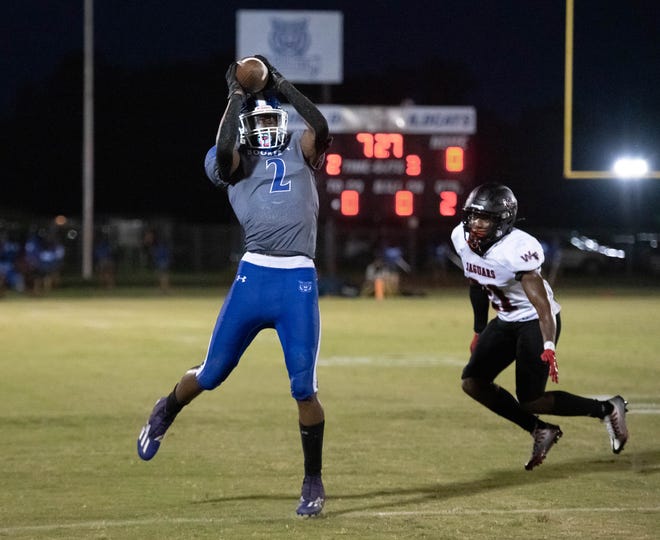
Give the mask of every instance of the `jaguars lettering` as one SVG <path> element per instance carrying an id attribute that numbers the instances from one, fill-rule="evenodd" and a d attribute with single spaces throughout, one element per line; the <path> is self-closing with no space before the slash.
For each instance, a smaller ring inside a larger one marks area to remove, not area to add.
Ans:
<path id="1" fill-rule="evenodd" d="M 496 277 L 495 273 L 492 269 L 486 268 L 467 262 L 466 263 L 466 271 L 470 273 L 476 274 L 480 276 L 495 279 Z"/>

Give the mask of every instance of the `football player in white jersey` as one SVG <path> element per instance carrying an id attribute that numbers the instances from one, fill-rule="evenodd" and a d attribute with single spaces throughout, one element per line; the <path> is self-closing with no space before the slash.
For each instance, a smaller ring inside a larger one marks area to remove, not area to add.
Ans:
<path id="1" fill-rule="evenodd" d="M 548 452 L 563 434 L 559 426 L 542 421 L 537 415 L 544 414 L 563 416 L 588 416 L 602 419 L 608 431 L 612 450 L 616 455 L 623 449 L 628 437 L 625 414 L 627 402 L 619 395 L 605 401 L 587 398 L 561 391 L 546 391 L 547 378 L 558 383 L 558 368 L 555 350 L 561 329 L 560 306 L 555 299 L 551 288 L 540 272 L 545 257 L 541 245 L 533 236 L 515 227 L 518 204 L 513 192 L 506 186 L 494 182 L 477 186 L 469 195 L 463 208 L 463 220 L 451 233 L 453 245 L 461 260 L 464 273 L 470 282 L 469 294 L 474 316 L 474 336 L 470 345 L 471 356 L 462 373 L 462 388 L 471 397 L 497 414 L 516 424 L 531 434 L 534 442 L 531 456 L 524 469 L 530 470 L 543 462 Z M 494 382 L 497 376 L 515 361 L 516 397 Z M 488 322 L 489 304 L 495 309 L 497 316 Z"/>

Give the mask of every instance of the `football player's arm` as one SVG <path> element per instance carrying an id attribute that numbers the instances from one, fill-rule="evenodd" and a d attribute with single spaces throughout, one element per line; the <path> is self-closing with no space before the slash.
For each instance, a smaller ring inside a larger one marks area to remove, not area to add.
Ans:
<path id="1" fill-rule="evenodd" d="M 216 156 L 217 168 L 220 179 L 224 182 L 229 183 L 236 183 L 230 178 L 238 167 L 240 162 L 240 156 L 237 150 L 237 141 L 239 133 L 239 116 L 245 97 L 245 93 L 236 80 L 235 74 L 236 70 L 236 62 L 231 64 L 226 73 L 226 78 L 229 90 L 228 97 L 228 102 L 218 128 L 216 139 Z"/>
<path id="2" fill-rule="evenodd" d="M 469 295 L 474 317 L 473 328 L 475 334 L 480 334 L 486 326 L 487 322 L 489 305 L 488 295 L 485 289 L 478 283 L 475 282 L 470 284 Z"/>
<path id="3" fill-rule="evenodd" d="M 552 311 L 540 270 L 527 272 L 521 273 L 517 276 L 520 280 L 524 290 L 528 298 L 534 307 L 539 317 L 539 323 L 543 341 L 544 341 L 544 349 L 541 355 L 541 359 L 549 365 L 549 373 L 552 381 L 558 383 L 558 370 L 555 350 L 556 328 L 556 319 Z"/>
<path id="4" fill-rule="evenodd" d="M 550 304 L 544 284 L 543 279 L 539 271 L 531 271 L 520 274 L 520 280 L 524 290 L 528 298 L 534 307 L 539 317 L 539 322 L 542 335 L 544 342 L 550 342 L 554 345 L 556 333 L 556 319 L 552 312 Z"/>
<path id="5" fill-rule="evenodd" d="M 287 100 L 304 120 L 308 127 L 303 134 L 301 142 L 303 152 L 309 163 L 316 168 L 320 167 L 325 153 L 331 142 L 327 121 L 316 105 L 303 94 L 261 55 L 255 55 L 265 63 L 269 70 L 270 76 L 269 84 Z"/>
<path id="6" fill-rule="evenodd" d="M 487 324 L 489 304 L 488 294 L 482 286 L 476 282 L 471 282 L 469 289 L 469 296 L 473 312 L 473 326 L 474 334 L 469 348 L 470 352 L 474 352 L 479 338 L 479 334 L 483 331 Z"/>

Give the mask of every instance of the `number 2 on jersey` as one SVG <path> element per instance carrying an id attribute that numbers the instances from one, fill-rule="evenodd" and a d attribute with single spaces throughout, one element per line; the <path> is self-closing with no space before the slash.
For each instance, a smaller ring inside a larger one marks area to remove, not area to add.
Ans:
<path id="1" fill-rule="evenodd" d="M 491 305 L 494 310 L 508 312 L 518 309 L 514 306 L 513 306 L 502 290 L 496 286 L 491 284 L 487 284 L 485 285 L 480 283 L 471 277 L 470 282 L 485 288 L 488 292 Z"/>
<path id="2" fill-rule="evenodd" d="M 509 300 L 501 289 L 494 285 L 486 285 L 485 287 L 490 291 L 491 295 L 491 304 L 495 310 L 507 312 L 513 311 L 517 308 L 512 306 Z"/>
<path id="3" fill-rule="evenodd" d="M 286 166 L 284 161 L 280 158 L 271 158 L 266 161 L 266 167 L 267 169 L 273 166 L 274 170 L 270 191 L 271 193 L 276 192 L 290 191 L 291 189 L 290 180 L 285 180 Z"/>

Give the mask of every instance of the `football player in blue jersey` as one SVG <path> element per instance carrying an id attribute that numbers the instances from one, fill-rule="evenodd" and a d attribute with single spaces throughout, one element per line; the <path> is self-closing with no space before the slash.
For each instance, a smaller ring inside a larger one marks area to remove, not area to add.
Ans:
<path id="1" fill-rule="evenodd" d="M 230 375 L 248 346 L 262 329 L 276 329 L 282 347 L 292 395 L 297 404 L 304 461 L 304 476 L 301 495 L 296 512 L 303 516 L 314 516 L 321 512 L 326 497 L 321 477 L 324 424 L 324 410 L 317 396 L 317 363 L 320 341 L 320 321 L 316 270 L 314 263 L 319 202 L 314 173 L 322 164 L 330 139 L 327 121 L 316 106 L 263 57 L 259 57 L 269 69 L 269 81 L 262 92 L 251 95 L 242 88 L 236 78 L 236 62 L 227 69 L 228 101 L 217 132 L 216 143 L 206 154 L 205 171 L 211 182 L 227 191 L 230 202 L 244 232 L 246 250 L 239 264 L 235 279 L 220 310 L 203 363 L 185 373 L 169 395 L 158 400 L 138 439 L 137 448 L 140 459 L 149 460 L 156 454 L 166 432 L 179 412 L 203 391 L 215 389 Z M 279 104 L 278 95 L 283 96 L 308 124 L 305 130 L 291 133 L 287 130 L 287 113 Z"/>
<path id="2" fill-rule="evenodd" d="M 537 418 L 539 414 L 566 416 L 589 416 L 601 419 L 607 428 L 613 453 L 619 454 L 629 437 L 626 422 L 626 402 L 620 395 L 604 401 L 579 396 L 563 391 L 546 391 L 547 378 L 558 383 L 558 370 L 555 349 L 561 328 L 560 307 L 554 298 L 552 290 L 541 274 L 544 255 L 541 245 L 533 236 L 515 227 L 518 204 L 513 192 L 506 186 L 495 183 L 486 183 L 475 188 L 469 195 L 463 208 L 464 218 L 454 229 L 451 236 L 454 247 L 461 259 L 464 272 L 470 283 L 470 296 L 474 317 L 474 335 L 470 347 L 471 357 L 462 374 L 462 388 L 466 393 L 486 407 L 529 432 L 534 439 L 531 457 L 525 466 L 528 471 L 541 464 L 549 451 L 562 435 L 561 428 Z M 515 361 L 516 398 L 494 382 L 495 378 Z M 498 315 L 488 323 L 489 302 Z"/>

